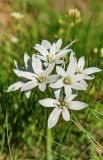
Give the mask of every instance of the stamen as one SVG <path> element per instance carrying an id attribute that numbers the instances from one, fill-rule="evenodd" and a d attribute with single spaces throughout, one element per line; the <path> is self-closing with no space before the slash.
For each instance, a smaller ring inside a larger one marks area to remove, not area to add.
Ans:
<path id="1" fill-rule="evenodd" d="M 63 108 L 68 106 L 68 102 L 64 100 L 62 101 L 60 101 L 60 103 L 59 107 L 63 109 Z"/>
<path id="2" fill-rule="evenodd" d="M 72 83 L 72 79 L 69 75 L 69 77 L 65 77 L 63 81 L 65 84 L 71 84 Z"/>
<path id="3" fill-rule="evenodd" d="M 53 54 L 51 53 L 50 52 L 47 56 L 48 62 L 52 62 L 53 58 Z"/>
<path id="4" fill-rule="evenodd" d="M 41 73 L 38 78 L 39 82 L 44 82 L 46 79 L 43 73 Z"/>

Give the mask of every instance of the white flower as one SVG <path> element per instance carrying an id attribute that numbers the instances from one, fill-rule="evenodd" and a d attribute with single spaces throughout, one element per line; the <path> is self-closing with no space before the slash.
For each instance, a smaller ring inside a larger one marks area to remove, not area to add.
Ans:
<path id="1" fill-rule="evenodd" d="M 12 11 L 11 16 L 17 20 L 23 19 L 24 17 L 24 15 L 19 13 L 20 12 L 13 12 Z"/>
<path id="2" fill-rule="evenodd" d="M 98 68 L 96 67 L 91 67 L 84 69 L 85 61 L 85 59 L 83 55 L 78 61 L 77 66 L 77 73 L 83 74 L 84 78 L 83 76 L 83 79 L 88 80 L 94 79 L 94 76 L 91 75 L 94 73 L 102 71 Z"/>
<path id="3" fill-rule="evenodd" d="M 25 65 L 24 69 L 22 66 L 22 68 L 18 66 L 17 62 L 15 60 L 14 63 L 15 65 L 17 70 L 20 71 L 31 71 L 32 70 L 31 63 L 31 59 L 25 52 L 24 57 L 24 61 Z M 7 92 L 15 91 L 19 89 L 25 84 L 26 80 L 21 78 L 21 81 L 19 81 L 9 86 Z M 29 98 L 31 93 L 31 91 L 26 91 L 25 94 L 26 97 Z"/>
<path id="4" fill-rule="evenodd" d="M 40 59 L 39 59 L 34 56 L 32 58 L 32 66 L 33 72 L 31 72 L 23 70 L 15 69 L 13 70 L 17 76 L 24 80 L 25 81 L 27 82 L 23 83 L 24 84 L 18 87 L 16 87 L 17 89 L 21 88 L 21 91 L 29 91 L 30 93 L 31 89 L 32 89 L 38 86 L 40 90 L 41 91 L 45 91 L 46 87 L 46 84 L 55 82 L 56 81 L 59 79 L 59 76 L 54 74 L 55 75 L 50 75 L 50 73 L 51 73 L 53 69 L 53 65 L 50 65 L 50 66 L 45 69 L 47 70 L 43 70 L 42 65 L 42 63 Z M 25 65 L 27 69 L 27 62 Z M 11 87 L 9 87 L 9 90 L 11 90 Z M 15 89 L 13 88 L 12 88 L 13 90 Z M 28 95 L 27 93 L 26 95 Z"/>
<path id="5" fill-rule="evenodd" d="M 72 9 L 69 9 L 67 12 L 70 17 L 74 17 L 75 15 L 76 18 L 80 18 L 81 14 L 79 10 L 76 8 Z"/>
<path id="6" fill-rule="evenodd" d="M 39 52 L 36 56 L 44 62 L 45 67 L 46 67 L 52 63 L 55 67 L 56 64 L 61 64 L 65 61 L 59 59 L 63 58 L 67 53 L 68 53 L 72 51 L 71 49 L 67 49 L 74 43 L 74 41 L 69 45 L 66 47 L 62 49 L 61 50 L 62 41 L 60 38 L 55 44 L 54 42 L 51 46 L 51 43 L 49 41 L 45 40 L 42 41 L 41 46 L 40 44 L 36 44 L 34 48 Z"/>
<path id="7" fill-rule="evenodd" d="M 15 36 L 11 36 L 10 38 L 11 42 L 16 43 L 18 43 L 18 38 Z"/>
<path id="8" fill-rule="evenodd" d="M 60 99 L 60 90 L 57 90 L 55 93 L 55 95 L 56 99 L 49 98 L 45 98 L 45 99 L 39 101 L 40 104 L 45 107 L 54 107 L 53 111 L 50 114 L 48 121 L 48 128 L 50 128 L 54 127 L 57 123 L 60 116 L 61 113 L 62 115 L 62 116 L 65 121 L 69 121 L 70 119 L 70 115 L 69 110 L 81 110 L 88 106 L 87 104 L 79 101 L 73 101 L 73 99 L 78 95 L 74 94 L 69 94 L 68 97 L 66 97 L 62 99 Z"/>
<path id="9" fill-rule="evenodd" d="M 67 94 L 71 93 L 72 89 L 79 90 L 86 90 L 86 86 L 83 84 L 84 83 L 79 81 L 83 80 L 83 75 L 81 74 L 74 74 L 76 73 L 77 61 L 75 57 L 74 58 L 73 53 L 70 57 L 70 62 L 67 68 L 67 71 L 65 71 L 62 67 L 58 66 L 57 65 L 56 70 L 57 74 L 61 76 L 61 78 L 56 82 L 52 84 L 50 84 L 51 89 L 52 88 L 56 88 L 55 89 L 64 87 L 66 95 L 69 95 Z"/>

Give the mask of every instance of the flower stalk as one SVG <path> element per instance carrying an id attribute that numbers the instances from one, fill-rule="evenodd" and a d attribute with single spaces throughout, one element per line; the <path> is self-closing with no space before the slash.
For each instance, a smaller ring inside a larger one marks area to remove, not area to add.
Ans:
<path id="1" fill-rule="evenodd" d="M 46 128 L 48 129 L 47 130 L 46 135 L 47 135 L 46 142 L 46 154 L 47 152 L 46 156 L 47 160 L 53 160 L 52 147 L 52 140 L 51 142 L 52 136 L 51 129 Z"/>

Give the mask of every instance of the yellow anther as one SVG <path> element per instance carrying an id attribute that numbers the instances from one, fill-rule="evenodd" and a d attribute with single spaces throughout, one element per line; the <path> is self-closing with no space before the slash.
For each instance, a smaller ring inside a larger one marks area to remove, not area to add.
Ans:
<path id="1" fill-rule="evenodd" d="M 68 102 L 64 101 L 66 100 L 61 100 L 63 101 L 60 101 L 60 108 L 64 108 L 64 107 L 68 106 Z"/>
<path id="2" fill-rule="evenodd" d="M 44 82 L 46 78 L 45 77 L 43 73 L 41 73 L 38 78 L 38 79 L 40 82 Z"/>
<path id="3" fill-rule="evenodd" d="M 53 58 L 53 54 L 51 53 L 50 52 L 47 56 L 48 62 L 52 62 Z"/>
<path id="4" fill-rule="evenodd" d="M 65 84 L 71 84 L 72 82 L 72 80 L 70 76 L 69 77 L 65 77 L 63 81 L 64 81 Z"/>

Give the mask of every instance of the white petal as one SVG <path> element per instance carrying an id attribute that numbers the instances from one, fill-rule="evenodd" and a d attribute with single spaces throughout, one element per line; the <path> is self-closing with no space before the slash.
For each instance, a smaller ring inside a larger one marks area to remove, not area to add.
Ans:
<path id="1" fill-rule="evenodd" d="M 84 75 L 84 79 L 87 80 L 92 80 L 96 77 L 94 75 L 90 76 L 86 75 Z"/>
<path id="2" fill-rule="evenodd" d="M 53 70 L 55 66 L 55 63 L 51 63 L 46 69 L 44 72 L 44 73 L 46 76 L 50 75 Z"/>
<path id="3" fill-rule="evenodd" d="M 69 112 L 67 108 L 66 108 L 62 110 L 62 114 L 63 118 L 65 121 L 69 121 L 70 120 L 70 116 Z"/>
<path id="4" fill-rule="evenodd" d="M 84 79 L 84 75 L 82 74 L 77 74 L 73 76 L 72 75 L 73 81 L 79 81 Z"/>
<path id="5" fill-rule="evenodd" d="M 86 87 L 88 87 L 88 85 L 85 80 L 81 80 L 80 83 L 82 84 Z"/>
<path id="6" fill-rule="evenodd" d="M 63 57 L 72 50 L 63 50 L 61 51 L 58 53 L 57 53 L 55 57 L 57 57 L 55 59 L 57 60 L 62 58 Z"/>
<path id="7" fill-rule="evenodd" d="M 15 91 L 21 88 L 24 84 L 24 83 L 20 81 L 18 82 L 17 82 L 9 86 L 7 92 L 14 91 Z"/>
<path id="8" fill-rule="evenodd" d="M 35 45 L 37 46 L 33 47 L 38 51 L 44 56 L 48 55 L 48 51 L 46 50 L 47 49 L 42 46 L 38 44 Z"/>
<path id="9" fill-rule="evenodd" d="M 64 85 L 64 88 L 66 96 L 68 96 L 72 93 L 71 86 L 72 85 Z"/>
<path id="10" fill-rule="evenodd" d="M 61 89 L 59 89 L 54 92 L 54 93 L 57 100 L 59 101 L 60 95 L 60 93 Z"/>
<path id="11" fill-rule="evenodd" d="M 89 105 L 83 102 L 75 101 L 71 101 L 70 104 L 69 108 L 75 110 L 81 110 L 88 106 Z"/>
<path id="12" fill-rule="evenodd" d="M 51 63 L 45 62 L 42 64 L 46 67 L 48 67 L 50 64 Z"/>
<path id="13" fill-rule="evenodd" d="M 44 48 L 49 49 L 50 49 L 51 45 L 49 41 L 45 40 L 41 40 L 43 41 L 41 43 Z"/>
<path id="14" fill-rule="evenodd" d="M 22 77 L 27 79 L 31 79 L 29 80 L 34 79 L 35 79 L 35 74 L 30 72 L 22 71 L 15 69 L 13 69 L 14 72 L 17 76 Z"/>
<path id="15" fill-rule="evenodd" d="M 71 94 L 67 96 L 68 103 L 74 99 L 76 96 L 77 98 L 77 94 Z"/>
<path id="16" fill-rule="evenodd" d="M 46 83 L 53 83 L 60 79 L 60 76 L 56 74 L 52 75 L 51 75 L 47 77 L 47 79 Z"/>
<path id="17" fill-rule="evenodd" d="M 85 64 L 85 59 L 83 55 L 82 57 L 80 57 L 79 61 L 78 59 L 77 71 L 82 72 Z"/>
<path id="18" fill-rule="evenodd" d="M 29 99 L 31 92 L 32 91 L 28 91 L 24 93 L 26 94 L 25 95 L 27 99 Z"/>
<path id="19" fill-rule="evenodd" d="M 46 89 L 46 84 L 44 83 L 39 83 L 39 87 L 40 91 L 44 92 Z"/>
<path id="20" fill-rule="evenodd" d="M 34 55 L 41 60 L 46 61 L 47 61 L 47 58 L 38 54 Z"/>
<path id="21" fill-rule="evenodd" d="M 58 81 L 54 83 L 49 85 L 51 88 L 56 88 L 54 89 L 59 88 L 60 88 L 64 86 L 62 79 L 59 79 Z"/>
<path id="22" fill-rule="evenodd" d="M 64 61 L 62 60 L 58 60 L 57 59 L 56 64 L 64 64 Z"/>
<path id="23" fill-rule="evenodd" d="M 71 86 L 73 89 L 80 90 L 86 90 L 87 89 L 86 86 L 85 87 L 82 83 L 78 82 L 73 82 Z"/>
<path id="24" fill-rule="evenodd" d="M 91 68 L 84 69 L 83 72 L 84 74 L 89 75 L 94 73 L 102 71 L 98 68 L 96 67 L 89 67 Z"/>
<path id="25" fill-rule="evenodd" d="M 28 65 L 28 61 L 30 58 L 26 52 L 24 55 L 24 61 L 26 69 L 27 69 Z"/>
<path id="26" fill-rule="evenodd" d="M 77 65 L 77 61 L 75 57 L 72 57 L 70 60 L 67 70 L 66 74 L 67 73 L 69 75 L 71 75 L 75 73 L 76 71 Z"/>
<path id="27" fill-rule="evenodd" d="M 57 66 L 56 69 L 57 74 L 62 76 L 62 78 L 65 74 L 65 72 L 63 68 L 59 66 Z"/>
<path id="28" fill-rule="evenodd" d="M 56 43 L 56 51 L 57 53 L 60 49 L 62 44 L 62 39 L 59 39 Z"/>
<path id="29" fill-rule="evenodd" d="M 75 53 L 72 51 L 71 50 L 70 57 L 70 62 L 72 58 L 75 57 Z"/>
<path id="30" fill-rule="evenodd" d="M 33 55 L 32 58 L 32 65 L 34 72 L 38 74 L 38 73 L 42 72 L 42 64 L 41 60 L 35 57 L 35 55 Z"/>
<path id="31" fill-rule="evenodd" d="M 58 101 L 55 99 L 50 98 L 46 98 L 42 100 L 39 100 L 39 102 L 42 106 L 47 107 L 56 107 L 58 105 L 56 105 Z"/>
<path id="32" fill-rule="evenodd" d="M 53 110 L 50 114 L 48 121 L 48 128 L 50 128 L 54 127 L 57 123 L 62 110 L 57 107 L 54 109 Z"/>
<path id="33" fill-rule="evenodd" d="M 54 55 L 55 55 L 56 51 L 56 44 L 55 43 L 51 46 L 50 51 L 50 53 Z"/>
<path id="34" fill-rule="evenodd" d="M 38 85 L 37 81 L 30 81 L 26 83 L 22 86 L 21 91 L 26 91 L 30 90 L 34 88 Z"/>

